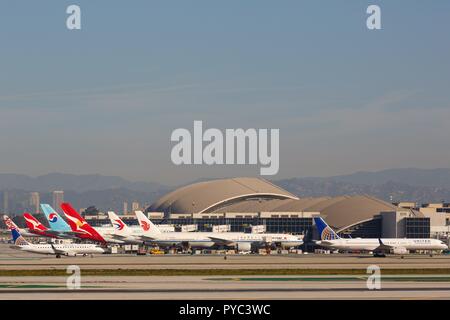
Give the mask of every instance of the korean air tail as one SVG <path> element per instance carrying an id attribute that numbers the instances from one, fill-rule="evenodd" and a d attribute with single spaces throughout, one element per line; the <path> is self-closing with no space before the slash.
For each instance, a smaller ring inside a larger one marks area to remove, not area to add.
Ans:
<path id="1" fill-rule="evenodd" d="M 129 234 L 132 232 L 128 229 L 130 228 L 124 223 L 120 217 L 116 215 L 113 211 L 109 211 L 108 214 L 108 216 L 117 234 Z"/>
<path id="2" fill-rule="evenodd" d="M 62 232 L 67 232 L 71 231 L 71 229 L 68 223 L 48 204 L 41 204 L 42 211 L 43 211 L 45 216 L 49 223 L 51 229 L 55 231 Z"/>
<path id="3" fill-rule="evenodd" d="M 92 240 L 104 243 L 106 243 L 106 241 L 93 227 L 89 225 L 81 215 L 68 203 L 62 203 L 61 208 L 67 218 L 72 231 L 76 232 L 78 237 Z"/>
<path id="4" fill-rule="evenodd" d="M 328 224 L 320 217 L 314 217 L 314 221 L 320 236 L 321 240 L 333 240 L 340 239 L 340 238 Z"/>
<path id="5" fill-rule="evenodd" d="M 29 229 L 33 231 L 44 232 L 48 230 L 48 228 L 44 226 L 41 222 L 36 219 L 35 217 L 28 213 L 24 213 L 23 216 L 25 220 L 26 224 Z"/>
<path id="6" fill-rule="evenodd" d="M 161 232 L 148 218 L 142 211 L 135 211 L 136 216 L 143 231 L 147 233 L 160 234 Z"/>

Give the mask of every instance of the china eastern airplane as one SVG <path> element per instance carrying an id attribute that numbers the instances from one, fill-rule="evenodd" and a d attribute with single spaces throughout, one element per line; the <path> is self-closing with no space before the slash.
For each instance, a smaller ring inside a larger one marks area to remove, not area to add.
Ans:
<path id="1" fill-rule="evenodd" d="M 302 238 L 298 236 L 284 234 L 266 233 L 260 234 L 237 232 L 225 232 L 221 233 L 213 232 L 169 232 L 163 233 L 140 211 L 136 211 L 135 213 L 142 228 L 145 232 L 141 237 L 144 241 L 157 244 L 161 246 L 174 246 L 180 245 L 184 247 L 195 248 L 209 248 L 215 246 L 222 246 L 233 247 L 240 251 L 250 251 L 255 248 L 264 248 L 269 246 L 273 246 L 285 248 L 295 247 L 303 244 Z"/>
<path id="2" fill-rule="evenodd" d="M 116 239 L 121 240 L 126 243 L 133 244 L 143 244 L 143 240 L 141 240 L 139 236 L 142 235 L 143 232 L 141 228 L 131 228 L 126 225 L 119 216 L 116 215 L 113 211 L 109 211 L 108 214 L 109 219 L 115 230 L 115 232 L 111 235 Z"/>
<path id="3" fill-rule="evenodd" d="M 315 242 L 321 246 L 344 251 L 368 251 L 373 252 L 375 256 L 385 256 L 386 253 L 400 254 L 401 255 L 409 253 L 410 250 L 444 250 L 449 248 L 444 242 L 437 239 L 430 239 L 398 238 L 350 238 L 348 239 L 340 238 L 328 224 L 320 217 L 314 217 L 315 224 L 322 240 Z"/>
<path id="4" fill-rule="evenodd" d="M 100 253 L 104 253 L 104 249 L 96 245 L 92 244 L 32 244 L 25 240 L 18 229 L 13 227 L 8 226 L 10 229 L 14 243 L 14 244 L 11 248 L 29 252 L 41 254 L 54 255 L 58 258 L 62 256 L 69 256 L 84 255 Z"/>

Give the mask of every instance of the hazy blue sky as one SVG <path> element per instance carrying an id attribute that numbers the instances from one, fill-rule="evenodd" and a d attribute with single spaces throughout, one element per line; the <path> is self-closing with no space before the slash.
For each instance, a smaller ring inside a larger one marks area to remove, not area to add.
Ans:
<path id="1" fill-rule="evenodd" d="M 257 175 L 260 168 L 244 166 L 209 167 L 175 166 L 170 162 L 170 134 L 176 127 L 192 128 L 193 120 L 203 120 L 207 127 L 228 128 L 279 128 L 281 145 L 279 178 L 294 176 L 321 176 L 398 167 L 450 167 L 450 4 L 449 0 L 419 1 L 267 1 L 262 0 L 192 1 L 39 1 L 1 0 L 0 9 L 0 172 L 36 175 L 54 172 L 118 175 L 135 180 L 156 181 L 173 184 L 205 177 Z M 66 6 L 77 3 L 82 8 L 82 31 L 66 30 Z M 379 4 L 382 10 L 382 31 L 369 31 L 366 27 L 366 9 L 369 4 Z"/>

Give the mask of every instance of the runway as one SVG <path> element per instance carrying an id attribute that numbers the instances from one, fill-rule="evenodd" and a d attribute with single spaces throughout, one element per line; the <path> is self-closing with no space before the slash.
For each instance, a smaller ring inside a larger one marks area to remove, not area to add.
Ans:
<path id="1" fill-rule="evenodd" d="M 149 255 L 145 256 L 127 255 L 97 255 L 93 257 L 63 257 L 59 259 L 54 257 L 17 251 L 4 244 L 0 244 L 0 270 L 34 270 L 65 269 L 67 265 L 77 265 L 84 269 L 185 269 L 189 270 L 196 269 L 329 269 L 364 269 L 369 265 L 375 264 L 384 269 L 412 268 L 417 269 L 450 269 L 450 255 L 442 255 L 431 257 L 427 255 L 406 255 L 403 259 L 399 256 L 391 256 L 384 258 L 376 258 L 370 255 L 347 255 L 343 254 L 325 255 L 310 254 L 290 255 L 228 255 L 225 260 L 223 255 L 189 255 L 185 254 L 171 255 Z"/>
<path id="2" fill-rule="evenodd" d="M 81 290 L 69 290 L 66 286 L 66 278 L 62 277 L 0 277 L 0 299 L 38 299 L 42 300 L 67 299 L 184 299 L 193 300 L 222 299 L 450 299 L 450 279 L 443 281 L 424 280 L 419 282 L 414 281 L 390 279 L 382 280 L 381 290 L 369 290 L 366 285 L 366 278 L 342 279 L 335 277 L 331 280 L 324 277 L 305 281 L 306 277 L 302 277 L 294 279 L 287 277 L 246 277 L 244 281 L 241 277 L 228 278 L 220 277 L 178 277 L 81 277 L 82 286 Z"/>
<path id="3" fill-rule="evenodd" d="M 100 255 L 93 257 L 64 257 L 60 259 L 50 256 L 45 256 L 21 252 L 11 249 L 6 245 L 0 245 L 0 272 L 10 270 L 37 270 L 41 272 L 47 270 L 60 270 L 60 276 L 0 276 L 0 299 L 61 299 L 65 300 L 80 299 L 182 299 L 198 300 L 219 299 L 424 299 L 450 299 L 450 256 L 445 255 L 430 257 L 426 255 L 392 256 L 385 258 L 377 258 L 367 255 L 272 255 L 268 256 L 242 255 L 219 256 L 187 255 L 138 256 L 130 255 Z M 370 265 L 378 265 L 381 270 L 381 290 L 369 290 L 366 283 L 368 275 L 365 269 Z M 68 265 L 78 265 L 81 271 L 81 290 L 69 290 L 65 282 L 70 275 L 65 272 Z M 174 269 L 195 271 L 197 275 L 145 275 L 133 274 L 133 270 L 164 271 L 169 272 Z M 263 271 L 276 272 L 281 269 L 311 271 L 318 274 L 306 275 L 262 275 Z M 207 275 L 211 270 L 221 272 L 228 270 L 238 272 L 232 275 Z M 101 274 L 102 270 L 120 270 L 120 276 L 109 276 Z M 396 272 L 407 269 L 419 270 L 421 274 L 396 274 Z M 343 270 L 349 274 L 337 275 L 332 273 L 333 270 Z M 238 273 L 250 270 L 254 275 L 249 276 Z M 85 273 L 100 271 L 98 275 L 89 275 Z M 328 275 L 320 275 L 320 270 L 326 271 Z M 359 271 L 359 275 L 351 274 L 355 270 Z"/>

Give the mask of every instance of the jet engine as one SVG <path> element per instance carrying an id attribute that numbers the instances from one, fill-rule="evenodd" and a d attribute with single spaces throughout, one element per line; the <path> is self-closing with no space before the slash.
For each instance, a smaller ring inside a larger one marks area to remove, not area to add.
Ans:
<path id="1" fill-rule="evenodd" d="M 392 249 L 393 254 L 403 255 L 404 254 L 408 254 L 409 252 L 406 248 L 402 247 L 396 247 Z"/>
<path id="2" fill-rule="evenodd" d="M 246 242 L 242 243 L 241 242 L 237 243 L 237 248 L 238 252 L 243 251 L 251 251 L 252 247 L 251 249 L 251 243 L 244 243 Z"/>

